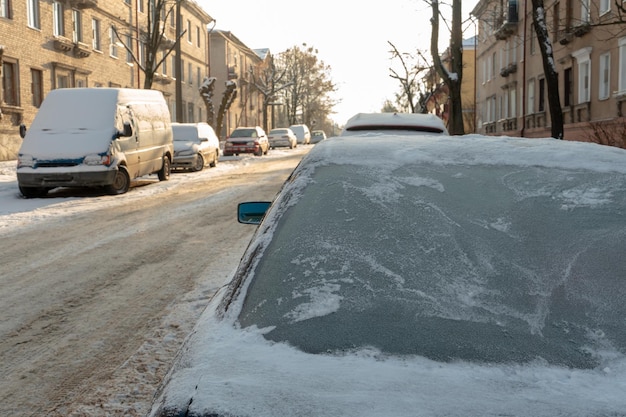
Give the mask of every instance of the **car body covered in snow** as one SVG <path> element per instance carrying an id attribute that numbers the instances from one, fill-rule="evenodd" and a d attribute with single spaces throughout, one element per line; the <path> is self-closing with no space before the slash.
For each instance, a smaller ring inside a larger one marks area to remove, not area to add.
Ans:
<path id="1" fill-rule="evenodd" d="M 297 147 L 297 139 L 294 133 L 291 129 L 287 128 L 274 128 L 268 133 L 268 137 L 270 148 L 285 147 L 292 149 Z"/>
<path id="2" fill-rule="evenodd" d="M 172 127 L 174 143 L 174 155 L 172 168 L 196 171 L 201 171 L 206 166 L 215 167 L 218 162 L 220 154 L 220 145 L 219 140 L 211 126 L 206 123 L 172 123 Z"/>
<path id="3" fill-rule="evenodd" d="M 448 132 L 442 120 L 438 117 L 432 114 L 402 113 L 358 113 L 348 120 L 342 131 L 341 136 L 372 134 L 382 135 L 387 134 L 421 134 L 448 135 Z"/>
<path id="4" fill-rule="evenodd" d="M 17 180 L 21 193 L 26 197 L 44 196 L 50 190 L 57 187 L 88 187 L 103 186 L 112 194 L 121 194 L 128 190 L 132 179 L 156 173 L 160 180 L 168 180 L 173 156 L 173 141 L 169 110 L 161 92 L 153 90 L 114 88 L 69 88 L 50 91 L 44 100 L 31 126 L 26 132 L 18 154 Z"/>
<path id="5" fill-rule="evenodd" d="M 150 416 L 229 417 L 343 416 L 446 417 L 479 416 L 553 417 L 626 416 L 626 257 L 622 256 L 626 233 L 626 150 L 593 144 L 545 139 L 496 138 L 473 135 L 458 137 L 388 135 L 382 140 L 377 136 L 334 137 L 319 143 L 303 158 L 273 202 L 240 203 L 238 221 L 259 225 L 232 280 L 215 294 L 191 334 L 156 397 Z"/>

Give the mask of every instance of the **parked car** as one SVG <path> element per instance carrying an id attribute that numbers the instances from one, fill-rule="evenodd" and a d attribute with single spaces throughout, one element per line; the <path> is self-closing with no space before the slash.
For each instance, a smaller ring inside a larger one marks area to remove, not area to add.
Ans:
<path id="1" fill-rule="evenodd" d="M 104 187 L 110 194 L 121 194 L 128 191 L 132 179 L 151 174 L 157 174 L 160 181 L 168 180 L 174 151 L 169 109 L 161 92 L 154 90 L 115 88 L 64 88 L 50 91 L 43 102 L 30 128 L 22 127 L 20 133 L 24 140 L 18 152 L 17 180 L 20 191 L 25 198 L 45 196 L 49 190 L 58 187 Z"/>
<path id="2" fill-rule="evenodd" d="M 320 142 L 321 141 L 326 139 L 327 137 L 325 132 L 321 130 L 315 130 L 312 132 L 311 139 L 311 143 L 315 144 Z"/>
<path id="3" fill-rule="evenodd" d="M 311 139 L 311 134 L 309 129 L 306 124 L 297 124 L 295 125 L 291 125 L 289 128 L 293 131 L 296 136 L 298 144 L 309 144 Z"/>
<path id="4" fill-rule="evenodd" d="M 342 131 L 341 136 L 372 134 L 384 135 L 387 134 L 422 134 L 447 135 L 449 134 L 442 120 L 438 117 L 432 114 L 400 113 L 358 113 L 347 121 Z"/>
<path id="5" fill-rule="evenodd" d="M 172 168 L 199 171 L 203 170 L 205 166 L 215 167 L 218 162 L 220 154 L 220 145 L 219 140 L 211 126 L 206 123 L 172 123 L 173 136 L 174 142 L 174 155 Z"/>
<path id="6" fill-rule="evenodd" d="M 283 147 L 288 147 L 291 149 L 297 147 L 297 139 L 294 133 L 291 129 L 287 128 L 276 128 L 269 131 L 268 137 L 270 148 Z"/>
<path id="7" fill-rule="evenodd" d="M 260 156 L 268 153 L 269 147 L 269 143 L 268 138 L 264 130 L 258 126 L 253 127 L 237 127 L 225 141 L 223 155 L 228 156 L 237 155 L 245 153 L 251 153 Z"/>
<path id="8" fill-rule="evenodd" d="M 184 346 L 156 399 L 151 416 L 353 416 L 436 417 L 485 416 L 550 417 L 626 416 L 626 258 L 623 253 L 626 236 L 626 150 L 595 144 L 554 140 L 472 136 L 456 137 L 389 135 L 330 138 L 315 146 L 301 161 L 273 202 L 249 202 L 238 205 L 239 222 L 259 225 L 231 282 L 213 297 Z"/>

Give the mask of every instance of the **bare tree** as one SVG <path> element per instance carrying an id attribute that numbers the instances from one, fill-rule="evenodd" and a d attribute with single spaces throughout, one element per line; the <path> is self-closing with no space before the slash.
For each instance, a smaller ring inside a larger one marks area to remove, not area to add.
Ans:
<path id="1" fill-rule="evenodd" d="M 214 91 L 216 79 L 215 77 L 205 77 L 200 87 L 199 88 L 199 92 L 207 110 L 207 118 L 206 122 L 210 125 L 215 129 L 216 127 L 216 119 L 215 108 L 213 102 Z"/>
<path id="2" fill-rule="evenodd" d="M 445 66 L 441 58 L 438 47 L 439 37 L 439 21 L 440 17 L 439 4 L 439 0 L 431 0 L 432 13 L 431 24 L 432 25 L 431 40 L 431 51 L 434 67 L 440 77 L 448 88 L 449 98 L 449 121 L 448 129 L 451 135 L 460 135 L 464 134 L 463 111 L 461 97 L 461 88 L 463 67 L 462 56 L 462 4 L 461 0 L 452 0 L 452 11 L 451 34 L 449 52 L 449 58 L 450 70 Z"/>
<path id="3" fill-rule="evenodd" d="M 546 81 L 548 101 L 551 121 L 551 136 L 556 139 L 563 139 L 564 135 L 564 126 L 563 115 L 560 100 L 558 84 L 558 73 L 556 69 L 553 54 L 552 44 L 549 37 L 543 0 L 532 0 L 533 10 L 533 23 L 541 53 L 544 72 Z"/>
<path id="4" fill-rule="evenodd" d="M 268 108 L 274 105 L 278 94 L 283 90 L 291 86 L 293 82 L 289 81 L 286 81 L 286 69 L 284 68 L 280 70 L 276 68 L 273 58 L 270 58 L 270 65 L 262 71 L 257 78 L 252 72 L 252 84 L 259 92 L 263 98 L 263 127 L 267 132 L 268 128 Z M 272 128 L 274 127 L 272 122 Z"/>
<path id="5" fill-rule="evenodd" d="M 226 113 L 230 107 L 237 96 L 237 85 L 235 81 L 226 81 L 226 88 L 222 97 L 221 103 L 218 111 L 217 120 L 214 129 L 217 135 L 221 136 L 223 120 Z"/>
<path id="6" fill-rule="evenodd" d="M 187 30 L 182 30 L 175 39 L 168 39 L 165 35 L 166 22 L 170 19 L 171 15 L 176 13 L 176 8 L 186 0 L 152 0 L 148 2 L 147 24 L 145 28 L 141 29 L 137 28 L 137 32 L 131 31 L 120 33 L 114 25 L 112 28 L 116 37 L 131 57 L 135 65 L 137 65 L 144 74 L 144 89 L 150 89 L 154 80 L 154 75 L 157 69 L 175 49 L 180 40 L 185 34 Z M 141 54 L 133 46 L 134 41 L 138 43 L 145 53 Z M 163 51 L 159 59 L 158 52 Z"/>
<path id="7" fill-rule="evenodd" d="M 285 99 L 285 107 L 289 124 L 302 123 L 312 126 L 329 116 L 335 103 L 330 99 L 329 94 L 335 91 L 335 86 L 330 79 L 330 68 L 317 58 L 317 49 L 303 45 L 304 49 L 295 46 L 280 54 L 276 64 L 280 71 L 285 70 L 285 82 L 290 85 L 282 91 L 282 95 Z"/>
<path id="8" fill-rule="evenodd" d="M 419 50 L 417 56 L 407 53 L 400 53 L 394 44 L 388 41 L 388 44 L 393 48 L 390 52 L 392 55 L 392 59 L 396 59 L 400 61 L 403 73 L 399 75 L 396 70 L 390 67 L 390 77 L 400 82 L 402 92 L 402 96 L 396 98 L 398 102 L 406 102 L 411 113 L 420 113 L 423 109 L 419 101 L 421 95 L 419 81 L 422 73 L 431 69 L 423 55 Z M 421 59 L 424 64 L 419 64 Z"/>

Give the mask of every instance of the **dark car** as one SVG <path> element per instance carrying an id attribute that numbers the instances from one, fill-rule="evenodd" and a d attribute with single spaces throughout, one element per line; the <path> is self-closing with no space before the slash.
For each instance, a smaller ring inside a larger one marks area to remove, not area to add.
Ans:
<path id="1" fill-rule="evenodd" d="M 301 161 L 273 202 L 248 202 L 239 205 L 238 220 L 243 223 L 260 224 L 231 282 L 216 293 L 183 348 L 156 399 L 151 416 L 290 416 L 449 417 L 476 416 L 555 417 L 626 416 L 626 256 L 626 151 L 608 146 L 559 140 L 482 137 L 388 136 L 384 138 L 362 136 L 329 138 L 314 147 Z"/>
<path id="2" fill-rule="evenodd" d="M 259 156 L 267 154 L 270 146 L 267 135 L 261 127 L 256 126 L 254 127 L 238 127 L 232 132 L 225 142 L 224 146 L 223 155 L 228 156 L 250 153 Z"/>

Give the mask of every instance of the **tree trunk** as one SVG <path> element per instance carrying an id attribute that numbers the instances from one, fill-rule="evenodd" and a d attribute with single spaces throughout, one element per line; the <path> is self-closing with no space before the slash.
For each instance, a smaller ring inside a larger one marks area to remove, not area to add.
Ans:
<path id="1" fill-rule="evenodd" d="M 549 38 L 546 20 L 544 4 L 544 0 L 532 0 L 534 26 L 541 53 L 547 89 L 548 101 L 551 123 L 551 136 L 556 139 L 563 139 L 564 135 L 564 126 L 562 110 L 560 102 L 558 79 L 558 73 L 556 69 L 553 55 L 552 44 Z"/>
<path id="2" fill-rule="evenodd" d="M 463 66 L 462 59 L 462 4 L 461 0 L 453 0 L 452 13 L 452 29 L 449 53 L 450 65 L 450 71 L 445 67 L 439 54 L 438 47 L 439 21 L 439 9 L 438 0 L 432 0 L 432 14 L 431 52 L 434 66 L 438 74 L 443 80 L 448 87 L 449 93 L 449 110 L 448 129 L 450 134 L 455 135 L 463 135 L 464 131 L 461 94 L 462 70 Z"/>

